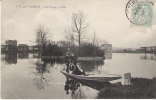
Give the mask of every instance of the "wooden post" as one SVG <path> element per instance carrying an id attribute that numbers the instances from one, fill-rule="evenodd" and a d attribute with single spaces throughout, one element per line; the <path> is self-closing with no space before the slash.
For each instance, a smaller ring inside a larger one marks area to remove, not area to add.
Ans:
<path id="1" fill-rule="evenodd" d="M 132 85 L 131 82 L 131 76 L 130 72 L 128 73 L 123 73 L 122 78 L 122 85 Z"/>
<path id="2" fill-rule="evenodd" d="M 146 55 L 147 47 L 144 47 L 145 53 L 145 58 L 146 60 Z"/>

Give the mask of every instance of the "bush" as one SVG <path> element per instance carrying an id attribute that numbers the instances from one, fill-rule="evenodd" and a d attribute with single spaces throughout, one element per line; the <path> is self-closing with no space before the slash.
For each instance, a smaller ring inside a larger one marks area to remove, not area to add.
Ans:
<path id="1" fill-rule="evenodd" d="M 84 43 L 86 44 L 82 44 L 79 50 L 79 47 L 75 46 L 70 47 L 72 52 L 75 53 L 73 54 L 77 56 L 88 57 L 96 57 L 94 56 L 103 57 L 104 55 L 104 51 L 100 49 L 100 48 L 89 43 Z M 63 45 L 63 47 L 59 47 L 56 45 L 52 45 L 49 43 L 46 47 L 44 44 L 43 49 L 43 55 L 46 56 L 64 56 L 66 54 L 68 47 L 64 47 Z"/>
<path id="2" fill-rule="evenodd" d="M 89 57 L 95 57 L 93 56 L 103 57 L 104 53 L 105 52 L 98 47 L 91 44 L 83 44 L 80 48 L 80 56 Z"/>
<path id="3" fill-rule="evenodd" d="M 63 54 L 62 49 L 61 51 L 61 47 L 60 49 L 57 45 L 53 45 L 49 44 L 46 48 L 45 52 L 44 50 L 44 55 L 47 56 L 62 56 Z"/>
<path id="4" fill-rule="evenodd" d="M 118 98 L 123 99 L 139 99 L 156 98 L 156 88 L 155 84 L 156 86 L 155 82 L 156 84 L 156 79 L 150 80 L 152 79 L 148 79 L 136 78 L 137 79 L 132 79 L 132 85 L 128 86 L 122 86 L 121 84 L 115 85 L 115 84 L 108 87 L 106 87 L 100 91 L 97 98 L 106 98 L 109 99 L 107 98 L 115 99 L 113 98 L 120 99 Z"/>

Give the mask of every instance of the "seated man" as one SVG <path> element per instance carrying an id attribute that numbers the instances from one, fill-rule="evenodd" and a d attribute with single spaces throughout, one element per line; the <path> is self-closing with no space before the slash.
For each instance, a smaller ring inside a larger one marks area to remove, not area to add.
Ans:
<path id="1" fill-rule="evenodd" d="M 66 72 L 69 73 L 69 71 L 72 71 L 72 74 L 81 75 L 85 75 L 84 71 L 82 72 L 80 71 L 77 65 L 77 61 L 78 57 L 74 55 L 75 54 L 71 52 L 69 47 L 68 50 L 66 53 L 65 59 L 66 67 Z"/>
<path id="2" fill-rule="evenodd" d="M 75 70 L 71 73 L 73 74 L 80 75 L 86 75 L 84 71 L 84 69 L 82 73 L 77 66 L 75 66 Z"/>
<path id="3" fill-rule="evenodd" d="M 82 73 L 82 70 L 81 72 L 78 66 L 76 65 L 77 59 L 79 57 L 75 57 L 71 59 L 71 62 L 69 66 L 71 67 L 69 67 L 72 72 L 72 74 L 81 75 L 85 75 L 84 69 Z"/>

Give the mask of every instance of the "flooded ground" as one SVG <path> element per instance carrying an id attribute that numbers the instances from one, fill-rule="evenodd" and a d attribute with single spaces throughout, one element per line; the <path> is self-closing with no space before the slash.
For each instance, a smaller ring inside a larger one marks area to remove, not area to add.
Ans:
<path id="1" fill-rule="evenodd" d="M 39 59 L 33 54 L 2 54 L 1 59 L 1 91 L 1 95 L 3 99 L 61 99 L 82 98 L 88 98 L 88 99 L 92 98 L 96 98 L 99 91 L 93 87 L 87 86 L 87 84 L 84 85 L 76 81 L 71 80 L 65 77 L 60 71 L 64 69 L 65 65 L 63 61 L 45 61 L 41 63 Z M 86 71 L 87 74 L 106 73 L 121 75 L 125 72 L 130 72 L 132 77 L 144 78 L 148 78 L 151 79 L 156 76 L 156 60 L 153 58 L 156 56 L 151 56 L 151 54 L 147 54 L 145 58 L 145 54 L 119 53 L 114 53 L 104 61 L 79 61 L 79 66 Z M 75 86 L 70 83 L 75 82 L 76 82 Z M 68 84 L 70 86 L 67 86 L 67 82 Z"/>

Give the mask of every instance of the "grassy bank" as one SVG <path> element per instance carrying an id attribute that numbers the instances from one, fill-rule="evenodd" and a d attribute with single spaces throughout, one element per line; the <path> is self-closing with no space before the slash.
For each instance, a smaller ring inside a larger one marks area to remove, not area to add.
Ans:
<path id="1" fill-rule="evenodd" d="M 78 57 L 78 60 L 81 61 L 102 61 L 106 58 L 102 57 Z M 66 56 L 42 56 L 42 59 L 50 60 L 61 59 L 59 60 L 63 59 L 64 61 L 65 57 Z"/>
<path id="2" fill-rule="evenodd" d="M 132 78 L 131 83 L 132 81 L 132 85 L 128 86 L 124 86 L 120 84 L 122 83 L 116 83 L 106 87 L 101 90 L 98 94 L 97 99 L 103 99 L 101 98 L 106 99 L 146 99 L 150 98 L 152 99 L 156 98 L 156 78 L 151 79 L 139 78 Z"/>

